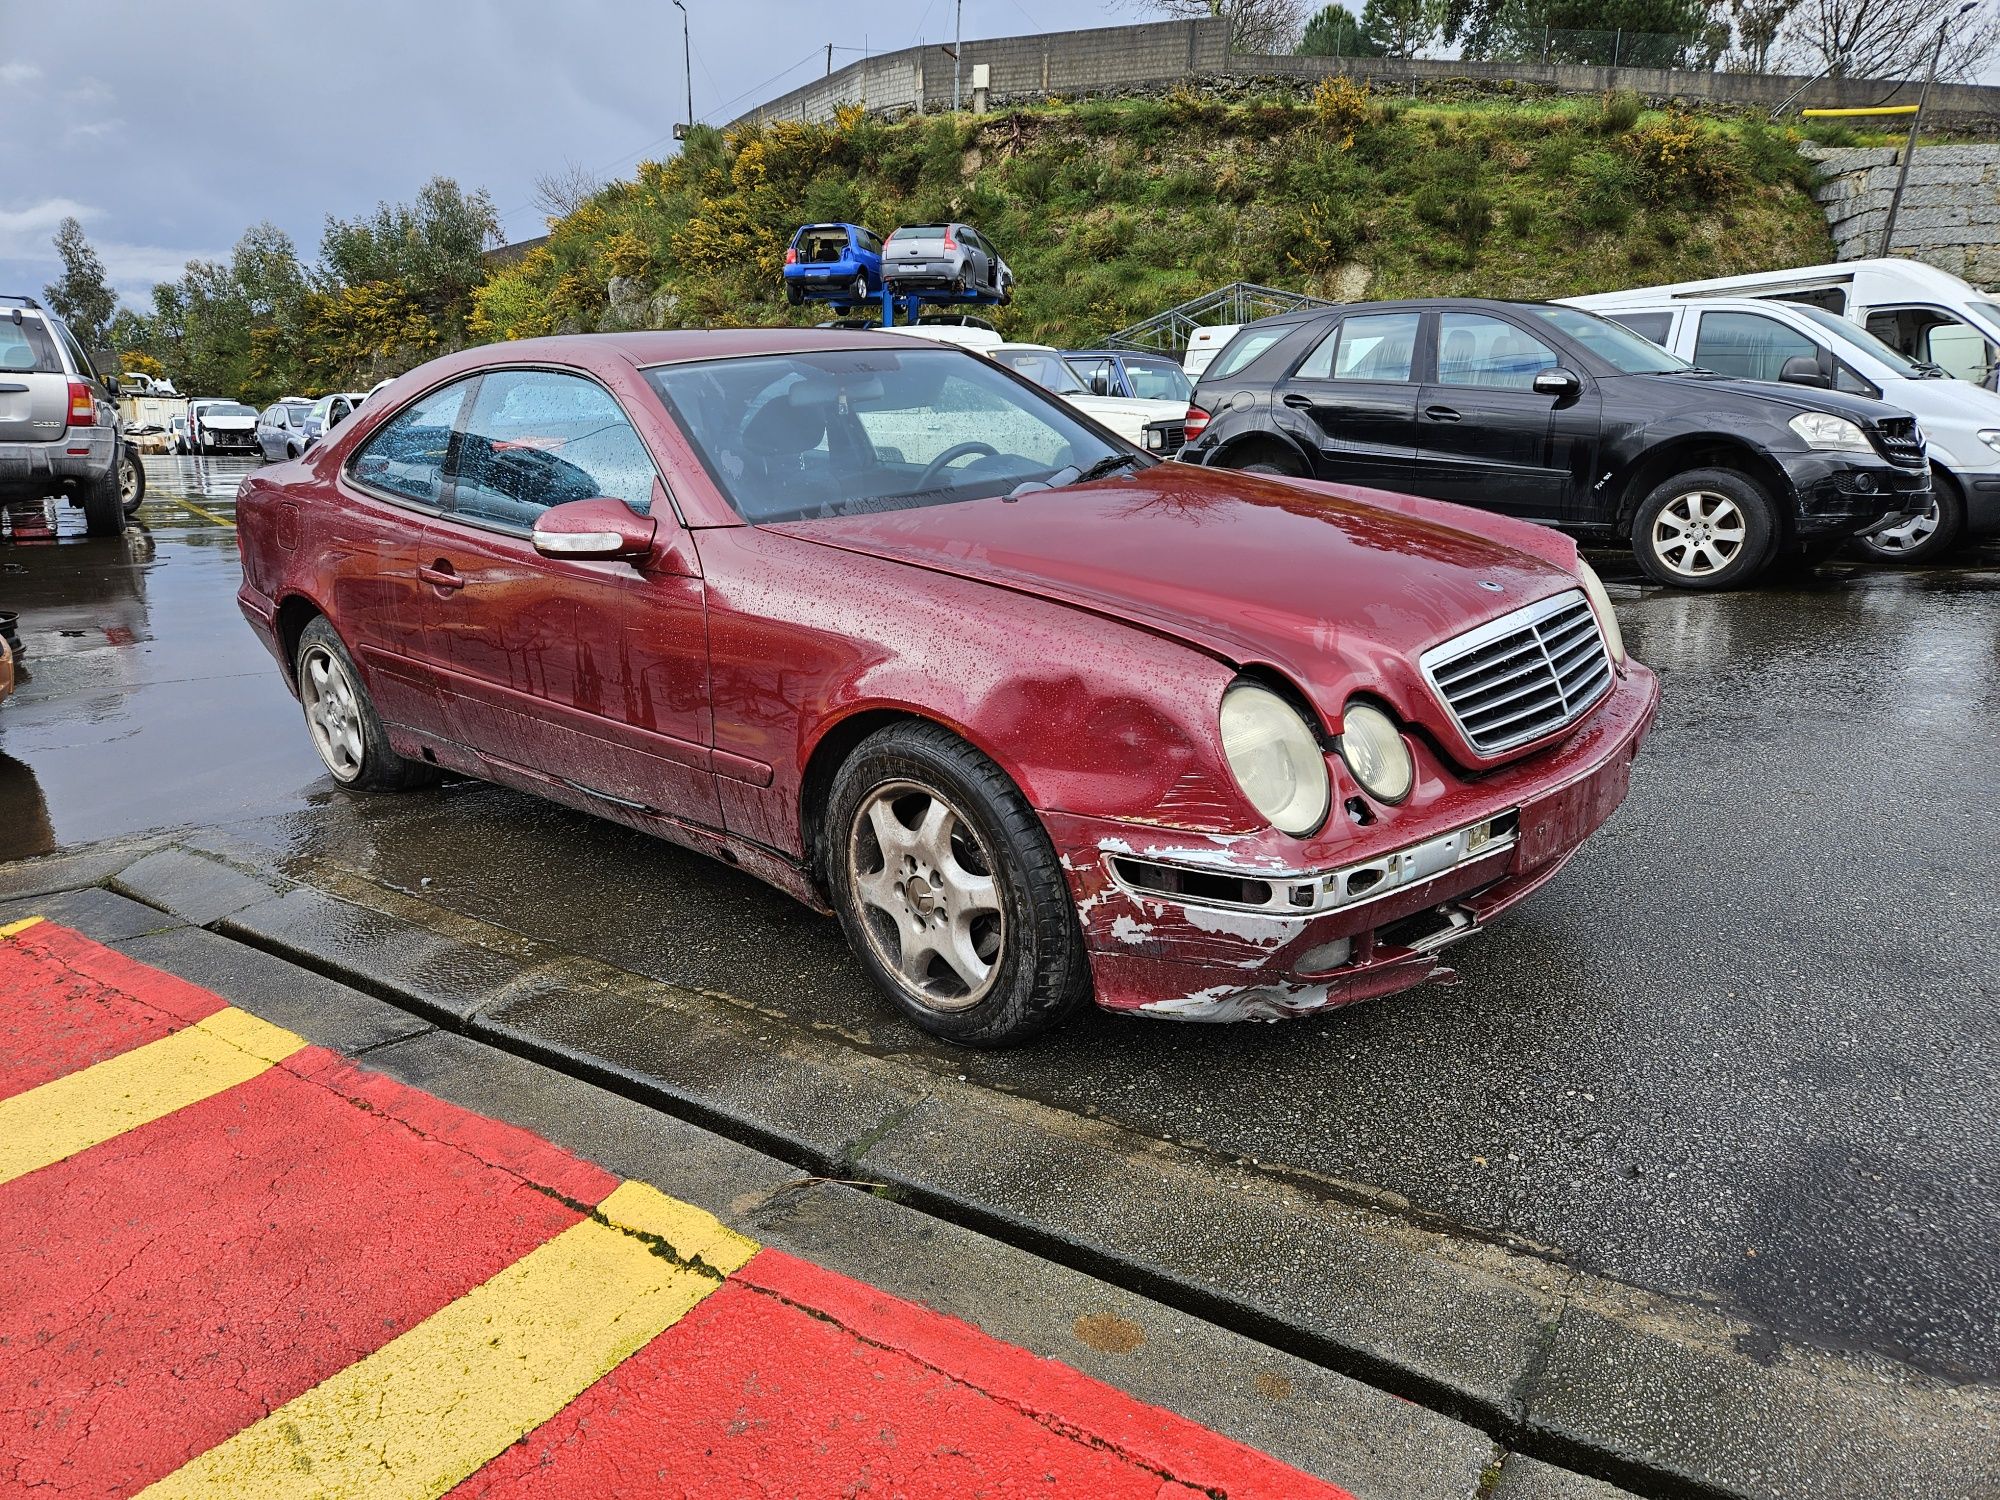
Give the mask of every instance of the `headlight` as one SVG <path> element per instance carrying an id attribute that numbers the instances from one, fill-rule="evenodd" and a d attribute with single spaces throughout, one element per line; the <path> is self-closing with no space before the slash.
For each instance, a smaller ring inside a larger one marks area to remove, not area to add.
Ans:
<path id="1" fill-rule="evenodd" d="M 2000 452 L 2000 429 L 1986 429 L 1979 431 L 1977 435 L 1981 442 Z"/>
<path id="2" fill-rule="evenodd" d="M 1831 414 L 1808 412 L 1793 417 L 1788 425 L 1813 450 L 1869 453 L 1873 451 L 1862 429 L 1852 421 Z"/>
<path id="3" fill-rule="evenodd" d="M 1276 692 L 1252 683 L 1239 682 L 1225 691 L 1219 714 L 1222 743 L 1228 763 L 1247 799 L 1277 828 L 1292 835 L 1304 835 L 1316 830 L 1326 816 L 1330 799 L 1330 781 L 1323 754 L 1309 723 Z"/>
<path id="4" fill-rule="evenodd" d="M 1343 760 L 1358 782 L 1376 799 L 1389 803 L 1400 802 L 1410 791 L 1413 781 L 1413 762 L 1397 724 L 1383 712 L 1365 703 L 1349 703 L 1344 710 L 1339 743 Z"/>
<path id="5" fill-rule="evenodd" d="M 1588 563 L 1578 559 L 1579 579 L 1598 620 L 1604 636 L 1607 649 L 1614 664 L 1622 665 L 1627 658 L 1621 629 L 1610 599 L 1599 577 Z"/>

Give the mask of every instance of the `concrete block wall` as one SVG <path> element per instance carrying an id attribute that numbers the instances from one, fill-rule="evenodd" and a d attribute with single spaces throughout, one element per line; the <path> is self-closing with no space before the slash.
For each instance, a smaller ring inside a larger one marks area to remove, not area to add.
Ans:
<path id="1" fill-rule="evenodd" d="M 1308 87 L 1335 73 L 1367 79 L 1379 89 L 1434 88 L 1460 82 L 1486 87 L 1509 85 L 1566 94 L 1593 95 L 1621 87 L 1647 98 L 1765 111 L 1786 100 L 1806 81 L 1799 77 L 1565 64 L 1260 56 L 1229 52 L 1226 21 L 1172 21 L 969 41 L 963 48 L 963 103 L 971 108 L 971 68 L 984 62 L 991 70 L 989 104 L 1170 86 L 1181 79 L 1216 81 L 1286 80 Z M 880 113 L 949 109 L 952 96 L 952 59 L 940 46 L 902 49 L 857 61 L 778 97 L 731 122 L 732 126 L 781 120 L 826 120 L 838 106 L 858 103 Z M 1936 126 L 2000 133 L 2000 87 L 1949 84 L 1934 86 L 1925 118 Z M 1916 84 L 1890 80 L 1830 79 L 1813 83 L 1799 102 L 1805 106 L 1846 108 L 1915 101 Z"/>
<path id="2" fill-rule="evenodd" d="M 1985 288 L 2000 286 L 2000 144 L 1922 146 L 1912 161 L 1890 253 L 1920 259 Z M 1902 155 L 1901 149 L 1808 149 L 1826 175 L 1815 195 L 1827 214 L 1841 260 L 1881 254 L 1881 238 Z"/>

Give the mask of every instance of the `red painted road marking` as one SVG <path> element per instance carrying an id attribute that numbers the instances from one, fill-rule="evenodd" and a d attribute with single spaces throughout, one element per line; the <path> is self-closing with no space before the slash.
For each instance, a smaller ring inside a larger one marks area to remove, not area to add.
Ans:
<path id="1" fill-rule="evenodd" d="M 1065 1366 L 994 1339 L 970 1326 L 767 1248 L 693 1312 L 452 1493 L 454 1498 L 622 1494 L 722 1499 L 780 1494 L 984 1497 L 1087 1496 L 1094 1500 L 1170 1500 L 1205 1495 L 1240 1500 L 1350 1500 L 1346 1492 Z"/>
<path id="2" fill-rule="evenodd" d="M 0 943 L 0 1076 L 0 1098 L 8 1097 L 160 1038 L 181 1026 L 222 1009 L 223 1002 L 212 994 L 142 966 L 53 923 L 39 923 Z M 126 986 L 136 983 L 147 991 L 150 1003 L 136 999 Z"/>

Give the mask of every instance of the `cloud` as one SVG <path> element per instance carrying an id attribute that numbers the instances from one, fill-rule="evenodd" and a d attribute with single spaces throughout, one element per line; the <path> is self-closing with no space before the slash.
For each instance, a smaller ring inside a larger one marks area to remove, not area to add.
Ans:
<path id="1" fill-rule="evenodd" d="M 41 77 L 41 69 L 35 64 L 19 61 L 12 61 L 0 65 L 0 87 L 14 87 L 29 83 Z"/>
<path id="2" fill-rule="evenodd" d="M 0 207 L 0 257 L 37 259 L 53 255 L 49 242 L 64 217 L 75 217 L 84 223 L 96 216 L 98 210 L 66 197 L 51 197 L 18 210 Z"/>

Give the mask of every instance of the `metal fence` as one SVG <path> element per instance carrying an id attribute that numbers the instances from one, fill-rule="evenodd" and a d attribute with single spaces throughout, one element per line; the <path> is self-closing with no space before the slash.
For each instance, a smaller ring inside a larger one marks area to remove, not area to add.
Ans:
<path id="1" fill-rule="evenodd" d="M 1707 71 L 1719 66 L 1727 49 L 1728 35 L 1721 30 L 1707 35 L 1660 34 L 1621 29 L 1595 30 L 1522 25 L 1502 28 L 1452 44 L 1424 46 L 1410 55 L 1415 59 L 1432 61 L 1531 62 Z M 1335 36 L 1334 51 L 1315 55 L 1381 58 L 1388 55 L 1380 46 L 1370 46 L 1365 38 L 1352 33 Z"/>

